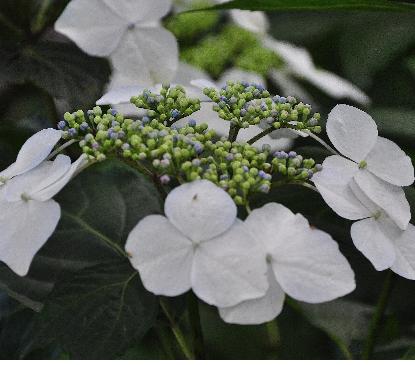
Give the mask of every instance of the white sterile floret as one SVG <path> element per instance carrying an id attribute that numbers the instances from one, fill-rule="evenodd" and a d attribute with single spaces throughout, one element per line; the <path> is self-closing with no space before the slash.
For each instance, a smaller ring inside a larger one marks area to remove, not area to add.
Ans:
<path id="1" fill-rule="evenodd" d="M 357 164 L 340 156 L 330 156 L 324 161 L 322 171 L 315 174 L 312 179 L 325 201 L 338 215 L 351 220 L 359 220 L 351 226 L 351 236 L 356 248 L 361 251 L 378 271 L 390 268 L 399 275 L 409 279 L 415 279 L 415 227 L 409 223 L 410 217 L 410 208 L 402 188 L 385 182 L 367 172 L 365 176 L 370 184 L 361 183 Z"/>
<path id="2" fill-rule="evenodd" d="M 114 68 L 120 72 L 133 83 L 141 82 L 151 86 L 154 82 L 168 81 L 175 72 L 178 64 L 178 47 L 175 37 L 160 25 L 160 19 L 168 13 L 171 7 L 171 0 L 72 0 L 67 6 L 55 24 L 55 29 L 75 42 L 82 50 L 91 55 L 105 57 L 110 56 Z"/>
<path id="3" fill-rule="evenodd" d="M 72 165 L 69 157 L 64 155 L 58 155 L 54 161 L 44 161 L 37 167 L 25 173 L 13 178 L 5 185 L 0 202 L 0 259 L 16 273 L 21 276 L 26 275 L 34 256 L 52 234 L 55 229 L 60 218 L 60 206 L 52 199 L 87 162 L 87 156 L 83 155 Z"/>
<path id="4" fill-rule="evenodd" d="M 285 72 L 306 80 L 331 96 L 335 98 L 348 98 L 362 104 L 368 104 L 370 101 L 367 95 L 357 87 L 350 82 L 328 71 L 317 68 L 314 63 L 310 54 L 306 49 L 298 47 L 289 43 L 276 40 L 267 36 L 264 40 L 264 46 L 277 54 L 286 63 L 286 68 Z M 285 80 L 280 80 L 279 74 L 281 74 L 281 70 L 275 70 L 271 77 L 277 82 Z"/>
<path id="5" fill-rule="evenodd" d="M 36 167 L 45 160 L 62 136 L 62 131 L 61 131 L 50 128 L 49 129 L 45 129 L 38 132 L 32 136 L 24 143 L 19 152 L 15 162 L 6 169 L 0 172 L 0 186 L 2 185 L 15 176 L 22 174 Z"/>
<path id="6" fill-rule="evenodd" d="M 226 322 L 241 324 L 257 324 L 267 322 L 276 317 L 282 311 L 285 293 L 298 300 L 310 303 L 319 303 L 329 301 L 349 293 L 355 288 L 354 274 L 348 262 L 339 250 L 336 242 L 326 233 L 310 227 L 307 221 L 302 215 L 293 213 L 281 204 L 271 203 L 253 211 L 244 222 L 247 230 L 255 237 L 255 241 L 265 249 L 268 271 L 269 289 L 263 297 L 245 301 L 235 306 L 224 308 L 219 308 L 220 315 Z"/>
<path id="7" fill-rule="evenodd" d="M 356 183 L 366 196 L 385 211 L 388 216 L 402 229 L 406 229 L 410 219 L 410 208 L 401 186 L 406 186 L 412 184 L 414 180 L 414 169 L 409 157 L 393 142 L 378 136 L 377 126 L 371 117 L 359 109 L 346 105 L 338 105 L 330 112 L 326 126 L 328 135 L 335 148 L 348 158 L 340 156 L 330 156 L 323 162 L 323 171 L 311 178 L 327 203 L 336 213 L 345 218 L 353 220 L 363 218 L 361 210 L 351 192 L 350 183 Z"/>
<path id="8" fill-rule="evenodd" d="M 129 235 L 126 245 L 126 249 L 132 264 L 139 272 L 145 288 L 157 295 L 176 296 L 192 289 L 199 298 L 212 305 L 223 307 L 235 305 L 243 301 L 263 296 L 268 288 L 266 273 L 265 253 L 261 245 L 257 243 L 243 223 L 236 218 L 237 210 L 235 204 L 228 194 L 208 180 L 200 180 L 176 187 L 168 196 L 165 203 L 166 217 L 161 215 L 150 215 L 141 220 Z"/>

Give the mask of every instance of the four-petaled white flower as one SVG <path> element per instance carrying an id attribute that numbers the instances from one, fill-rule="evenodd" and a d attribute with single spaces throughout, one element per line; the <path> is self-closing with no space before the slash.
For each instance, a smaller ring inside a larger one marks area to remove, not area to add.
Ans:
<path id="1" fill-rule="evenodd" d="M 54 161 L 45 161 L 53 148 L 61 137 L 62 132 L 54 129 L 46 129 L 37 133 L 28 139 L 22 147 L 15 162 L 5 170 L 0 173 L 2 184 L 0 188 L 0 260 L 7 264 L 13 271 L 22 276 L 26 275 L 34 256 L 47 240 L 55 229 L 60 217 L 60 206 L 52 199 L 86 163 L 86 156 L 82 155 L 73 165 L 69 157 L 59 154 Z"/>
<path id="2" fill-rule="evenodd" d="M 128 84 L 118 85 L 125 86 L 138 84 L 151 85 L 157 82 L 168 82 L 176 71 L 178 64 L 178 48 L 176 39 L 172 34 L 161 26 L 160 19 L 168 13 L 171 7 L 171 0 L 72 0 L 67 6 L 55 24 L 55 29 L 75 42 L 82 50 L 91 55 L 105 57 L 109 56 L 114 67 L 123 83 L 128 79 Z"/>
<path id="3" fill-rule="evenodd" d="M 310 303 L 319 303 L 329 301 L 345 295 L 354 290 L 355 286 L 354 274 L 348 262 L 339 250 L 336 242 L 326 233 L 310 227 L 307 221 L 302 215 L 293 213 L 281 204 L 269 203 L 261 208 L 252 211 L 244 223 L 245 227 L 252 235 L 257 243 L 262 246 L 266 253 L 264 259 L 267 263 L 268 271 L 269 288 L 264 297 L 245 301 L 235 306 L 227 308 L 219 308 L 220 315 L 226 322 L 242 324 L 257 324 L 267 322 L 276 317 L 282 311 L 285 293 L 298 300 Z"/>
<path id="4" fill-rule="evenodd" d="M 414 180 L 414 169 L 410 159 L 394 142 L 378 136 L 376 124 L 370 116 L 357 108 L 345 105 L 338 105 L 330 112 L 327 123 L 327 133 L 334 146 L 347 158 L 340 156 L 330 156 L 323 162 L 323 170 L 313 176 L 312 180 L 326 202 L 338 215 L 351 220 L 362 220 L 352 225 L 352 239 L 357 248 L 370 260 L 377 270 L 391 269 L 406 278 L 415 279 L 415 227 L 409 224 L 411 216 L 410 209 L 402 187 L 412 184 Z"/>
<path id="5" fill-rule="evenodd" d="M 52 234 L 55 229 L 60 218 L 60 206 L 52 199 L 87 162 L 86 156 L 82 155 L 77 161 L 72 164 L 70 158 L 64 155 L 58 155 L 54 161 L 44 161 L 37 167 L 12 179 L 5 185 L 0 202 L 0 261 L 4 262 L 16 273 L 21 276 L 26 275 L 34 256 Z"/>
<path id="6" fill-rule="evenodd" d="M 221 307 L 229 307 L 246 300 L 263 296 L 268 289 L 266 260 L 261 244 L 257 243 L 243 223 L 236 218 L 237 210 L 233 201 L 227 193 L 207 180 L 201 180 L 176 187 L 168 196 L 165 203 L 165 215 L 150 215 L 141 220 L 129 235 L 126 246 L 132 264 L 139 272 L 144 286 L 150 291 L 158 295 L 175 296 L 192 289 L 198 297 L 209 304 Z"/>

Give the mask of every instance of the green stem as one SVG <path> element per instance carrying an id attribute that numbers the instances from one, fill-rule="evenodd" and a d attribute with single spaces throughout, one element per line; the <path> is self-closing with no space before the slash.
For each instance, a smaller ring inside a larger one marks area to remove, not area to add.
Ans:
<path id="1" fill-rule="evenodd" d="M 262 130 L 264 131 L 260 133 L 249 140 L 246 142 L 251 145 L 257 141 L 270 133 L 276 129 L 273 127 L 269 127 L 269 128 Z"/>
<path id="2" fill-rule="evenodd" d="M 58 154 L 74 143 L 76 142 L 78 142 L 74 139 L 68 141 L 59 147 L 57 148 L 52 152 L 50 154 L 47 158 L 48 161 Z"/>
<path id="3" fill-rule="evenodd" d="M 280 334 L 278 326 L 276 319 L 275 319 L 267 323 L 266 324 L 266 328 L 267 330 L 270 348 L 275 352 L 275 358 L 278 358 L 278 351 L 280 344 Z"/>
<path id="4" fill-rule="evenodd" d="M 205 357 L 204 345 L 203 332 L 202 330 L 199 309 L 199 303 L 197 298 L 192 292 L 188 294 L 188 304 L 189 318 L 190 322 L 193 341 L 193 346 L 196 359 L 204 359 Z"/>
<path id="5" fill-rule="evenodd" d="M 319 137 L 313 133 L 309 131 L 305 131 L 305 133 L 309 135 L 309 136 L 315 140 L 323 146 L 330 152 L 335 155 L 339 155 L 339 153 L 334 149 L 330 146 L 323 140 Z"/>
<path id="6" fill-rule="evenodd" d="M 241 128 L 235 125 L 231 124 L 230 127 L 229 132 L 228 141 L 233 142 L 235 142 L 237 138 L 240 129 Z"/>
<path id="7" fill-rule="evenodd" d="M 362 355 L 362 359 L 367 360 L 372 357 L 376 342 L 378 338 L 381 324 L 382 324 L 385 311 L 387 307 L 390 296 L 392 290 L 393 278 L 393 273 L 390 269 L 386 275 L 376 308 L 376 310 L 372 318 L 369 328 L 368 334 Z"/>
<path id="8" fill-rule="evenodd" d="M 195 355 L 194 354 L 188 345 L 184 335 L 171 314 L 169 310 L 168 305 L 164 299 L 160 299 L 160 305 L 164 313 L 170 324 L 171 328 L 172 331 L 176 339 L 178 345 L 186 359 L 190 360 L 194 360 L 195 359 Z"/>

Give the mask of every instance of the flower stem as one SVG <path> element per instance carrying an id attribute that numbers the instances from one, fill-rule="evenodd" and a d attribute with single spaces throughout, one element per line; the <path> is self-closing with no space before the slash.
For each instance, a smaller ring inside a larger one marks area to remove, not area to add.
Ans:
<path id="1" fill-rule="evenodd" d="M 330 146 L 323 140 L 319 137 L 313 133 L 309 131 L 305 131 L 308 135 L 319 143 L 323 146 L 330 152 L 335 155 L 339 155 L 339 153 L 334 149 Z"/>
<path id="2" fill-rule="evenodd" d="M 204 345 L 203 332 L 202 330 L 199 309 L 199 303 L 197 298 L 192 292 L 188 294 L 188 310 L 192 336 L 193 340 L 193 346 L 196 359 L 204 359 L 205 357 Z"/>
<path id="3" fill-rule="evenodd" d="M 273 353 L 275 353 L 275 358 L 278 358 L 278 351 L 280 344 L 280 333 L 276 319 L 275 319 L 271 321 L 267 323 L 266 322 L 266 327 L 268 335 L 269 343 L 271 350 L 273 350 Z"/>
<path id="4" fill-rule="evenodd" d="M 74 139 L 68 141 L 53 151 L 47 158 L 48 161 L 64 150 L 71 145 L 77 141 Z"/>
<path id="5" fill-rule="evenodd" d="M 252 145 L 254 143 L 265 136 L 274 131 L 276 129 L 273 127 L 269 127 L 269 128 L 262 130 L 264 131 L 260 133 L 247 141 L 247 143 Z"/>
<path id="6" fill-rule="evenodd" d="M 164 313 L 170 324 L 173 333 L 179 347 L 186 359 L 191 360 L 195 360 L 195 355 L 191 349 L 188 345 L 184 335 L 180 328 L 171 314 L 167 303 L 164 299 L 160 299 L 160 305 Z"/>
<path id="7" fill-rule="evenodd" d="M 362 355 L 362 359 L 368 360 L 372 357 L 376 342 L 378 338 L 379 334 L 380 327 L 382 323 L 385 311 L 387 307 L 393 285 L 393 273 L 390 269 L 386 275 L 380 295 L 377 304 L 376 309 L 371 321 L 369 328 L 368 334 Z"/>
<path id="8" fill-rule="evenodd" d="M 228 141 L 233 142 L 235 142 L 237 138 L 240 128 L 238 126 L 234 125 L 231 124 L 230 127 L 229 132 Z"/>

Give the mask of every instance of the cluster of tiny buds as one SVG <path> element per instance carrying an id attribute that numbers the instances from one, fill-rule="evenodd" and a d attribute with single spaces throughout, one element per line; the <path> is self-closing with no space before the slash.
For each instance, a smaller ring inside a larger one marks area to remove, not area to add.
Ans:
<path id="1" fill-rule="evenodd" d="M 305 159 L 293 151 L 287 153 L 283 151 L 272 153 L 270 146 L 264 144 L 261 150 L 246 142 L 229 141 L 224 137 L 218 138 L 214 130 L 209 129 L 206 123 L 197 124 L 195 120 L 190 120 L 187 124 L 177 127 L 174 123 L 182 116 L 186 116 L 190 111 L 199 107 L 198 102 L 189 102 L 181 87 L 171 88 L 163 86 L 161 96 L 145 91 L 139 96 L 132 98 L 140 108 L 147 108 L 147 114 L 136 120 L 126 118 L 111 108 L 105 112 L 97 106 L 85 113 L 79 110 L 73 113 L 65 113 L 63 121 L 59 122 L 58 128 L 64 131 L 64 138 L 78 140 L 83 153 L 87 154 L 91 160 L 101 161 L 110 156 L 121 157 L 128 163 L 157 180 L 162 184 L 168 184 L 173 180 L 182 183 L 202 179 L 210 180 L 227 191 L 237 204 L 243 205 L 247 203 L 250 195 L 254 193 L 268 193 L 274 183 L 303 182 L 311 178 L 315 172 L 321 170 L 321 165 L 316 165 L 313 159 Z M 229 98 L 228 92 L 240 92 L 240 96 L 235 96 L 236 100 L 245 100 L 244 104 L 254 101 L 254 97 L 267 95 L 264 90 L 257 85 L 250 85 L 243 83 L 228 83 L 227 87 L 221 90 L 226 94 L 219 96 Z M 278 101 L 272 100 L 271 103 L 282 107 L 287 104 L 293 107 L 291 111 L 297 110 L 297 116 L 310 115 L 302 111 L 311 108 L 289 97 L 285 99 L 278 96 Z M 259 109 L 265 113 L 268 109 L 260 105 Z M 166 110 L 171 110 L 170 116 L 166 119 Z M 268 105 L 270 98 L 265 98 L 264 104 Z"/>
<path id="2" fill-rule="evenodd" d="M 291 96 L 287 97 L 275 96 L 271 98 L 269 92 L 259 85 L 242 82 L 228 82 L 226 86 L 218 90 L 214 88 L 205 88 L 204 93 L 215 103 L 213 108 L 218 114 L 220 118 L 230 121 L 233 125 L 239 128 L 247 128 L 251 125 L 256 125 L 263 121 L 272 129 L 286 128 L 290 128 L 298 130 L 308 130 L 312 132 L 319 133 L 322 128 L 318 125 L 320 118 L 320 114 L 316 113 L 312 114 L 312 110 L 311 105 L 298 102 L 296 98 Z"/>
<path id="3" fill-rule="evenodd" d="M 160 91 L 160 94 L 155 94 L 148 90 L 144 90 L 142 94 L 138 96 L 133 96 L 130 101 L 136 106 L 147 110 L 147 114 L 149 118 L 156 119 L 160 122 L 164 123 L 166 126 L 170 126 L 180 119 L 189 116 L 200 109 L 200 100 L 195 98 L 188 98 L 183 87 L 179 86 L 170 87 L 170 85 L 163 85 Z"/>

